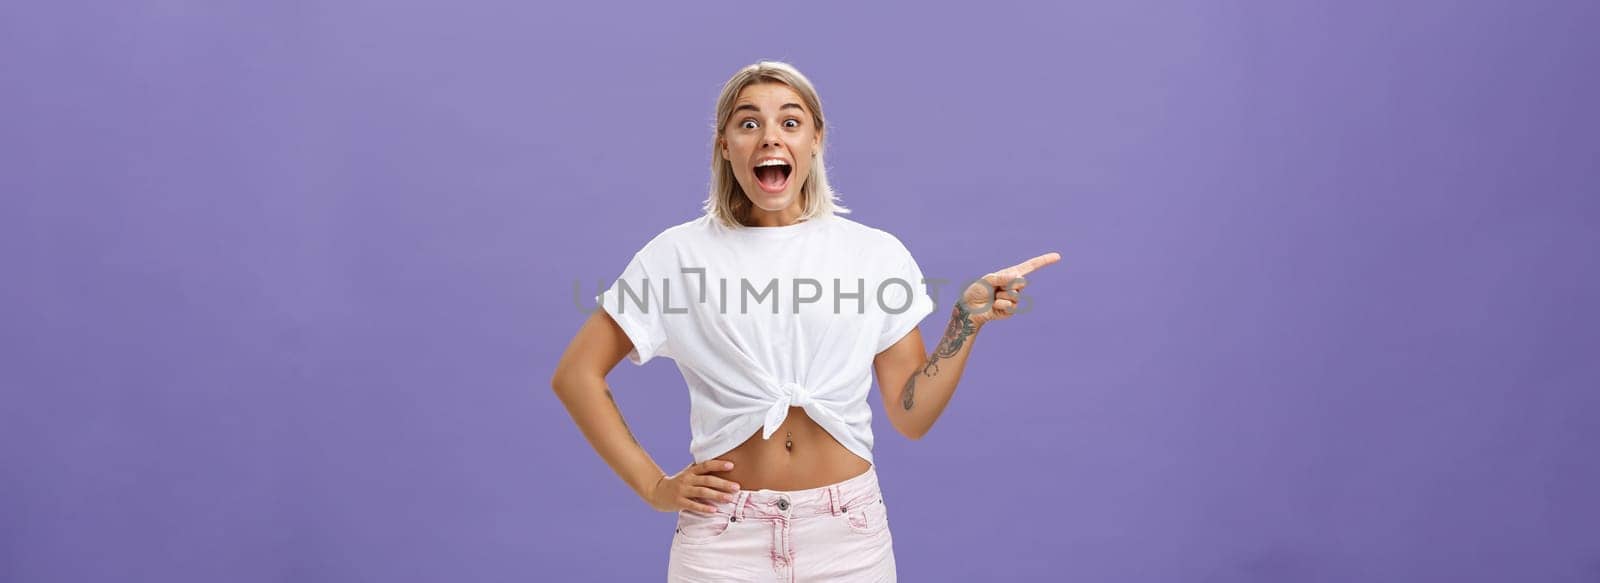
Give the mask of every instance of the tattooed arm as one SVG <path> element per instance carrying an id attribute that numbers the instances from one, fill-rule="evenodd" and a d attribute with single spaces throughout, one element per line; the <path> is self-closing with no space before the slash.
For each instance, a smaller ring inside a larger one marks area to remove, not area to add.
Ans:
<path id="1" fill-rule="evenodd" d="M 1022 290 L 1027 283 L 1023 275 L 1061 259 L 1058 253 L 1047 253 L 1017 265 L 988 274 L 968 287 L 955 303 L 943 336 L 931 354 L 924 356 L 924 344 L 919 331 L 914 328 L 898 342 L 876 356 L 874 365 L 890 423 L 901 433 L 912 439 L 922 438 L 940 415 L 950 400 L 960 379 L 978 333 L 986 323 L 1008 318 L 1014 314 Z"/>
<path id="2" fill-rule="evenodd" d="M 924 353 L 925 345 L 919 330 L 913 328 L 906 336 L 876 357 L 874 363 L 888 418 L 897 431 L 913 440 L 923 437 L 940 415 L 951 398 L 960 379 L 980 326 L 973 321 L 971 310 L 958 302 L 951 312 L 950 320 L 941 339 L 931 355 Z"/>

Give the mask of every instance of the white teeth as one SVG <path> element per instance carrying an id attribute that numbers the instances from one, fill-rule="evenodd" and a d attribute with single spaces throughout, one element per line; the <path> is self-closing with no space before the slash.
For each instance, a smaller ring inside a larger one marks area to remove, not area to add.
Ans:
<path id="1" fill-rule="evenodd" d="M 786 162 L 776 159 L 769 159 L 762 162 L 756 165 L 756 167 L 779 166 L 789 166 Z"/>

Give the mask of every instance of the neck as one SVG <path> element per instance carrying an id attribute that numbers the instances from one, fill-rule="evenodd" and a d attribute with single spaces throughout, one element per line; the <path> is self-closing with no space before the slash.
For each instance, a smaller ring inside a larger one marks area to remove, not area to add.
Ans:
<path id="1" fill-rule="evenodd" d="M 746 226 L 757 227 L 778 227 L 796 224 L 802 212 L 798 202 L 785 209 L 777 211 L 768 211 L 752 205 L 749 208 L 743 221 Z"/>

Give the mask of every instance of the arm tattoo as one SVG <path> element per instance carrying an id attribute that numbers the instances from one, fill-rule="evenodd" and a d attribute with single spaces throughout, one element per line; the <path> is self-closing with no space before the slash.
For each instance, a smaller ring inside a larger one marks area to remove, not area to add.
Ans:
<path id="1" fill-rule="evenodd" d="M 616 410 L 630 438 L 637 445 L 639 443 L 632 433 L 626 422 L 609 389 L 603 391 L 613 406 L 614 410 Z"/>
<path id="2" fill-rule="evenodd" d="M 950 323 L 944 336 L 923 368 L 921 374 L 930 377 L 936 376 L 939 371 L 937 364 L 938 360 L 956 355 L 965 343 L 966 339 L 975 334 L 976 329 L 971 320 L 971 312 L 959 298 L 955 304 Z M 915 384 L 918 375 L 913 373 L 902 391 L 902 405 L 905 410 L 913 409 Z"/>

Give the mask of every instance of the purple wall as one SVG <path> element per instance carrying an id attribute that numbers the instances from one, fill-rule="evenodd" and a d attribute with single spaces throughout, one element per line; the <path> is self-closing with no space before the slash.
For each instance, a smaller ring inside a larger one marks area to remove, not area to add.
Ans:
<path id="1" fill-rule="evenodd" d="M 1014 6 L 805 9 L 719 4 L 709 13 L 578 3 L 555 9 L 525 3 L 25 2 L 0 7 L 0 581 L 351 582 L 659 580 L 674 523 L 636 498 L 589 447 L 547 386 L 554 362 L 584 317 L 573 297 L 591 297 L 651 235 L 695 215 L 706 184 L 711 103 L 729 73 L 758 58 L 790 59 L 817 82 L 834 125 L 829 161 L 853 218 L 901 236 L 932 278 L 966 279 L 1053 249 L 1065 258 L 1031 280 L 1032 312 L 984 330 L 953 404 L 925 441 L 902 440 L 879 414 L 877 458 L 892 514 L 902 578 L 909 581 L 1600 581 L 1600 320 L 1598 82 L 1597 3 L 1083 3 L 1046 12 Z M 636 435 L 672 471 L 688 462 L 687 392 L 670 361 L 617 368 L 612 385 Z M 953 282 L 921 330 L 941 334 Z"/>

